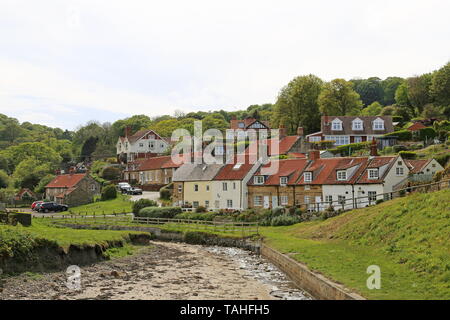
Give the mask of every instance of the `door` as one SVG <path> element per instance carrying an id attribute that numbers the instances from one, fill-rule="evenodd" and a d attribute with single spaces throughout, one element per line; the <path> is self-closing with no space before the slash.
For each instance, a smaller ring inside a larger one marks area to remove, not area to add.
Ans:
<path id="1" fill-rule="evenodd" d="M 318 208 L 319 211 L 323 211 L 324 209 L 324 203 L 322 203 L 322 198 L 321 196 L 317 196 L 315 197 L 316 209 Z"/>
<path id="2" fill-rule="evenodd" d="M 268 209 L 269 207 L 270 209 L 270 205 L 269 196 L 264 196 L 264 208 Z"/>
<path id="3" fill-rule="evenodd" d="M 278 207 L 278 197 L 276 196 L 272 196 L 272 208 Z"/>

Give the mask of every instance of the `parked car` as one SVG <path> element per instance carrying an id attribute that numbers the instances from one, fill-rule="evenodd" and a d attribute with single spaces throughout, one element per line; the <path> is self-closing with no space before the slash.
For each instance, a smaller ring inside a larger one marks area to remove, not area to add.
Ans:
<path id="1" fill-rule="evenodd" d="M 41 204 L 44 202 L 42 201 L 36 201 L 32 203 L 31 208 L 33 210 L 35 210 L 37 204 Z"/>
<path id="2" fill-rule="evenodd" d="M 118 190 L 122 193 L 127 193 L 128 189 L 131 188 L 131 185 L 128 183 L 123 182 L 118 184 Z"/>
<path id="3" fill-rule="evenodd" d="M 143 194 L 143 190 L 139 188 L 130 187 L 129 189 L 128 187 L 127 194 L 130 195 L 141 195 Z"/>
<path id="4" fill-rule="evenodd" d="M 55 203 L 56 202 L 47 202 L 41 204 L 38 210 L 38 212 L 42 213 L 53 212 L 57 212 L 66 211 L 68 210 L 68 206 Z"/>
<path id="5" fill-rule="evenodd" d="M 34 210 L 34 211 L 38 212 L 41 206 L 44 202 L 39 202 L 35 205 Z"/>

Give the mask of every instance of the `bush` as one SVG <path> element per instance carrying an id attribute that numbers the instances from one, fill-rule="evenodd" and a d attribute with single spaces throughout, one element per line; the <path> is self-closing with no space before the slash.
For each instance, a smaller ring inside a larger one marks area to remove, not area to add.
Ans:
<path id="1" fill-rule="evenodd" d="M 171 198 L 171 192 L 168 188 L 164 187 L 160 189 L 160 199 L 165 200 L 170 200 Z"/>
<path id="2" fill-rule="evenodd" d="M 282 207 L 276 207 L 272 209 L 272 216 L 279 216 L 284 214 L 285 213 L 285 209 Z"/>
<path id="3" fill-rule="evenodd" d="M 277 216 L 270 219 L 270 225 L 273 226 L 287 226 L 295 224 L 300 223 L 300 217 L 288 215 L 279 215 L 281 216 Z"/>
<path id="4" fill-rule="evenodd" d="M 446 167 L 446 165 L 450 159 L 450 155 L 448 152 L 447 154 L 443 154 L 435 157 L 435 160 L 444 167 Z"/>
<path id="5" fill-rule="evenodd" d="M 117 180 L 119 179 L 121 174 L 121 170 L 118 168 L 117 167 L 109 166 L 110 167 L 105 167 L 102 171 L 100 177 L 106 180 Z"/>
<path id="6" fill-rule="evenodd" d="M 434 139 L 436 136 L 436 132 L 433 128 L 429 127 L 428 128 L 424 128 L 419 130 L 419 139 L 423 141 L 424 140 Z"/>
<path id="7" fill-rule="evenodd" d="M 203 213 L 207 212 L 207 208 L 203 206 L 200 206 L 196 208 L 195 211 L 197 213 Z"/>
<path id="8" fill-rule="evenodd" d="M 138 214 L 139 213 L 141 209 L 149 207 L 156 207 L 158 206 L 157 202 L 152 200 L 146 199 L 141 199 L 135 202 L 134 202 L 132 211 L 134 214 Z"/>
<path id="9" fill-rule="evenodd" d="M 417 155 L 415 152 L 409 151 L 400 151 L 399 154 L 403 159 L 414 159 L 418 156 Z"/>
<path id="10" fill-rule="evenodd" d="M 375 201 L 377 202 L 376 203 L 377 205 L 382 203 L 385 201 L 383 199 L 379 199 Z"/>
<path id="11" fill-rule="evenodd" d="M 178 219 L 194 220 L 209 221 L 213 221 L 216 216 L 218 216 L 218 213 L 212 213 L 214 212 L 208 213 L 199 213 L 186 212 L 178 214 L 173 218 Z"/>
<path id="12" fill-rule="evenodd" d="M 178 214 L 182 213 L 182 209 L 179 207 L 147 207 L 142 209 L 141 209 L 137 215 L 137 216 L 141 217 L 160 218 L 165 218 L 169 219 L 173 218 Z"/>
<path id="13" fill-rule="evenodd" d="M 351 153 L 355 151 L 360 150 L 368 149 L 370 144 L 372 143 L 371 141 L 367 141 L 365 142 L 355 143 L 343 145 L 337 147 L 333 149 L 328 150 L 335 154 L 339 154 L 342 156 L 347 156 L 351 155 Z"/>
<path id="14" fill-rule="evenodd" d="M 102 189 L 101 200 L 103 201 L 115 199 L 117 198 L 117 191 L 114 185 L 108 185 Z"/>
<path id="15" fill-rule="evenodd" d="M 401 151 L 407 151 L 407 147 L 406 147 L 402 145 L 394 145 L 393 147 L 393 151 L 397 153 Z"/>
<path id="16" fill-rule="evenodd" d="M 184 234 L 184 242 L 188 243 L 189 244 L 203 245 L 207 243 L 207 235 L 203 233 L 199 232 L 195 232 L 189 231 Z"/>
<path id="17" fill-rule="evenodd" d="M 0 189 L 7 188 L 9 185 L 10 180 L 9 177 L 5 171 L 1 170 L 0 171 Z"/>
<path id="18" fill-rule="evenodd" d="M 412 140 L 412 135 L 411 131 L 407 130 L 398 130 L 400 131 L 395 131 L 391 133 L 386 134 L 383 136 L 388 137 L 395 136 L 400 141 L 407 141 Z"/>

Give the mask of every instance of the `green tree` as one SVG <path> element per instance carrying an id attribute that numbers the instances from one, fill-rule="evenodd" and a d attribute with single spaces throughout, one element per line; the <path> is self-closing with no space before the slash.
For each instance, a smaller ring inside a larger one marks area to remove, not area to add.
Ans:
<path id="1" fill-rule="evenodd" d="M 433 73 L 431 82 L 430 91 L 431 94 L 435 100 L 438 105 L 445 106 L 450 106 L 450 62 L 435 72 Z"/>
<path id="2" fill-rule="evenodd" d="M 8 175 L 4 170 L 0 170 L 0 189 L 4 188 L 8 188 L 10 180 L 9 176 Z"/>
<path id="3" fill-rule="evenodd" d="M 395 100 L 397 105 L 402 106 L 410 106 L 410 103 L 408 97 L 408 87 L 406 82 L 404 82 L 398 86 L 395 92 Z"/>
<path id="4" fill-rule="evenodd" d="M 434 118 L 441 119 L 443 118 L 443 108 L 441 107 L 436 106 L 432 104 L 428 104 L 423 108 L 422 117 L 426 119 Z"/>
<path id="5" fill-rule="evenodd" d="M 108 185 L 102 189 L 101 198 L 102 201 L 111 200 L 117 198 L 117 191 L 114 185 Z"/>
<path id="6" fill-rule="evenodd" d="M 45 192 L 45 188 L 55 177 L 55 175 L 51 174 L 47 174 L 40 180 L 38 184 L 35 188 L 34 191 L 41 194 Z"/>
<path id="7" fill-rule="evenodd" d="M 55 150 L 43 143 L 37 142 L 30 142 L 28 143 L 22 143 L 16 146 L 12 146 L 0 152 L 0 154 L 7 159 L 10 165 L 11 171 L 14 171 L 15 167 L 21 162 L 28 159 L 34 159 L 42 163 L 47 163 L 50 167 L 55 168 L 62 162 L 62 158 Z"/>
<path id="8" fill-rule="evenodd" d="M 279 93 L 275 107 L 275 111 L 273 127 L 277 125 L 284 125 L 290 134 L 295 134 L 298 127 L 303 127 L 306 133 L 310 133 L 320 129 L 320 115 L 318 102 L 318 98 L 322 88 L 323 82 L 321 79 L 314 75 L 309 75 L 296 77 L 286 86 Z"/>
<path id="9" fill-rule="evenodd" d="M 413 107 L 415 108 L 415 114 L 418 115 L 422 113 L 423 109 L 426 104 L 432 103 L 432 99 L 430 91 L 432 76 L 431 74 L 424 74 L 417 77 L 412 77 L 407 79 L 408 89 L 408 99 Z"/>
<path id="10" fill-rule="evenodd" d="M 352 83 L 342 79 L 336 79 L 325 84 L 320 94 L 318 99 L 321 112 L 325 115 L 335 116 L 354 115 L 360 114 L 362 102 L 358 93 L 353 90 Z"/>
<path id="11" fill-rule="evenodd" d="M 384 95 L 382 84 L 380 79 L 376 77 L 372 77 L 370 78 L 357 81 L 351 81 L 354 85 L 354 89 L 359 95 L 364 105 L 367 106 L 371 104 L 376 101 L 383 101 Z"/>
<path id="12" fill-rule="evenodd" d="M 380 115 L 381 111 L 382 111 L 383 107 L 378 101 L 374 102 L 367 107 L 362 110 L 361 114 L 364 116 L 375 116 Z"/>
<path id="13" fill-rule="evenodd" d="M 16 182 L 16 186 L 24 188 L 28 188 L 32 190 L 37 186 L 43 177 L 52 172 L 51 164 L 43 162 L 33 158 L 29 158 L 20 162 L 17 166 L 14 172 L 13 176 Z"/>
<path id="14" fill-rule="evenodd" d="M 405 82 L 406 81 L 402 78 L 398 77 L 389 77 L 382 81 L 383 93 L 384 95 L 383 100 L 383 104 L 386 105 L 391 105 L 395 103 L 396 103 L 396 92 L 399 86 Z"/>

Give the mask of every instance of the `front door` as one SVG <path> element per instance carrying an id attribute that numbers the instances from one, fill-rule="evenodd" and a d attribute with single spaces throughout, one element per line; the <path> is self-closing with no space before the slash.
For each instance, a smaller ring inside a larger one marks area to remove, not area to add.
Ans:
<path id="1" fill-rule="evenodd" d="M 316 196 L 315 199 L 315 203 L 319 205 L 316 205 L 316 210 L 318 209 L 319 211 L 323 211 L 324 209 L 324 203 L 322 203 L 322 197 L 320 196 Z"/>
<path id="2" fill-rule="evenodd" d="M 272 208 L 278 207 L 278 197 L 276 196 L 272 196 Z"/>
<path id="3" fill-rule="evenodd" d="M 269 196 L 264 196 L 264 208 L 268 209 L 269 207 L 270 209 L 270 205 Z"/>

